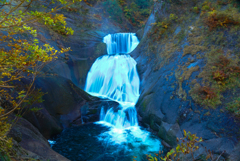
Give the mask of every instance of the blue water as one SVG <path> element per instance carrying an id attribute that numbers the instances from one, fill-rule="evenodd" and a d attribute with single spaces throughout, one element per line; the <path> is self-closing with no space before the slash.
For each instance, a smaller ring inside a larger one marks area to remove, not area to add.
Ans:
<path id="1" fill-rule="evenodd" d="M 161 142 L 157 139 L 153 139 L 148 131 L 141 129 L 138 124 L 137 116 L 137 112 L 135 106 L 137 102 L 140 95 L 139 91 L 140 81 L 137 71 L 136 67 L 137 63 L 128 53 L 132 52 L 137 46 L 139 42 L 135 34 L 131 33 L 120 33 L 116 34 L 108 35 L 102 40 L 107 44 L 107 48 L 108 54 L 97 59 L 92 66 L 88 74 L 86 84 L 85 91 L 94 96 L 105 98 L 115 101 L 119 103 L 119 107 L 115 110 L 112 106 L 106 111 L 102 107 L 100 115 L 100 121 L 96 123 L 110 128 L 105 132 L 101 133 L 98 137 L 98 140 L 112 145 L 126 145 L 131 144 L 135 149 L 139 149 L 137 147 L 145 145 L 147 147 L 144 152 L 147 154 L 151 152 L 157 152 L 162 149 Z M 132 152 L 134 149 L 130 149 L 126 146 L 125 149 Z"/>
<path id="2" fill-rule="evenodd" d="M 137 155 L 137 160 L 142 161 L 147 161 L 145 154 L 149 152 L 149 147 L 147 144 L 143 144 L 137 137 L 134 137 L 134 130 L 127 130 L 123 133 L 115 132 L 113 130 L 115 136 L 122 137 L 123 142 L 118 142 L 115 144 L 112 143 L 120 140 L 115 137 L 109 137 L 108 135 L 102 136 L 105 132 L 111 131 L 109 126 L 101 126 L 101 124 L 93 124 L 91 123 L 65 129 L 65 130 L 50 142 L 52 144 L 52 148 L 59 153 L 67 158 L 72 161 L 132 161 Z M 151 140 L 157 139 L 157 137 L 151 134 L 146 137 L 151 137 Z M 135 133 L 141 135 L 144 130 L 142 127 L 142 130 Z M 148 142 L 148 144 L 152 144 L 149 146 L 153 147 L 154 142 Z"/>

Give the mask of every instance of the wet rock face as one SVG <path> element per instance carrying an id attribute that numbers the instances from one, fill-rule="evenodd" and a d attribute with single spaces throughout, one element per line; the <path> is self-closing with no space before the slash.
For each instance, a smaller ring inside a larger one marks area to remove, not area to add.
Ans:
<path id="1" fill-rule="evenodd" d="M 71 81 L 62 77 L 58 76 L 59 77 L 51 77 L 41 78 L 37 79 L 35 83 L 37 88 L 41 88 L 43 93 L 48 93 L 43 96 L 44 102 L 40 104 L 34 105 L 42 110 L 35 112 L 27 111 L 23 117 L 33 124 L 42 134 L 47 139 L 61 132 L 65 128 L 69 127 L 73 125 L 79 125 L 90 122 L 98 121 L 101 108 L 113 107 L 118 106 L 118 103 L 113 102 L 108 100 L 105 100 L 91 96 L 81 89 L 73 84 Z"/>
<path id="2" fill-rule="evenodd" d="M 159 43 L 151 41 L 151 36 L 148 36 L 151 31 L 150 23 L 154 23 L 154 11 L 144 29 L 138 30 L 138 35 L 142 35 L 140 44 L 130 55 L 136 60 L 141 82 L 140 87 L 141 94 L 136 107 L 140 116 L 142 125 L 150 128 L 157 133 L 160 138 L 169 145 L 174 147 L 177 143 L 176 138 L 181 138 L 183 135 L 183 130 L 189 131 L 206 140 L 200 147 L 203 153 L 205 145 L 209 149 L 213 150 L 217 154 L 221 153 L 225 150 L 223 157 L 227 158 L 231 156 L 236 158 L 236 154 L 231 150 L 235 148 L 235 150 L 239 139 L 239 121 L 226 111 L 224 112 L 220 111 L 221 106 L 215 109 L 207 109 L 193 101 L 189 93 L 192 83 L 199 81 L 198 75 L 203 69 L 206 64 L 207 60 L 202 59 L 198 59 L 190 54 L 184 56 L 184 47 L 189 45 L 187 38 L 187 35 L 179 45 L 177 50 L 167 53 L 172 55 L 168 62 L 163 58 L 169 56 L 167 55 L 162 56 L 164 47 L 168 40 Z M 179 78 L 179 66 L 183 64 L 187 66 L 187 72 L 180 74 L 183 78 Z M 175 36 L 182 28 L 176 27 Z M 233 96 L 225 94 L 224 97 L 229 99 Z M 227 101 L 227 99 L 223 100 L 223 106 Z M 174 35 L 168 35 L 169 38 Z M 170 47 L 168 51 L 172 50 Z M 196 61 L 189 61 L 193 59 Z"/>
<path id="3" fill-rule="evenodd" d="M 65 161 L 69 161 L 68 159 L 59 154 L 53 150 L 51 148 L 48 142 L 38 130 L 38 129 L 34 127 L 31 123 L 26 120 L 22 118 L 19 118 L 18 122 L 12 127 L 10 132 L 9 132 L 8 136 L 13 138 L 13 148 L 17 154 L 18 155 L 16 159 L 22 160 L 19 158 L 30 159 L 28 160 L 34 159 L 38 160 L 39 159 L 45 161 L 49 160 L 54 161 L 59 161 L 57 160 Z M 9 120 L 13 120 L 15 116 L 9 116 Z"/>

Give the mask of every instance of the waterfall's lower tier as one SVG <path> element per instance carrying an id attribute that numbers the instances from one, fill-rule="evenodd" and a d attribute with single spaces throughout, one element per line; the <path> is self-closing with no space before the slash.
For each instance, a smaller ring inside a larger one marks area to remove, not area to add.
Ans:
<path id="1" fill-rule="evenodd" d="M 86 86 L 85 91 L 95 96 L 108 98 L 115 101 L 119 102 L 122 107 L 130 107 L 135 105 L 139 97 L 139 86 L 140 82 L 138 74 L 136 68 L 136 64 L 135 60 L 128 55 L 117 55 L 111 56 L 107 55 L 99 58 L 95 61 L 90 70 L 87 77 Z"/>
<path id="2" fill-rule="evenodd" d="M 120 105 L 119 109 L 115 110 L 114 108 L 110 108 L 105 114 L 104 108 L 101 109 L 100 117 L 100 121 L 104 121 L 113 125 L 118 129 L 122 129 L 133 126 L 137 127 L 138 125 L 137 117 L 137 113 L 135 107 L 128 107 L 123 109 Z"/>
<path id="3" fill-rule="evenodd" d="M 133 159 L 137 161 L 146 161 L 146 154 L 150 154 L 154 155 L 153 152 L 157 154 L 159 150 L 162 150 L 160 141 L 157 137 L 146 131 L 137 127 L 133 127 L 127 130 L 112 129 L 112 127 L 106 126 L 102 126 L 102 124 L 90 124 L 92 123 L 79 126 L 73 127 L 65 129 L 62 133 L 58 135 L 51 141 L 53 149 L 57 152 L 66 157 L 72 161 L 132 161 Z"/>

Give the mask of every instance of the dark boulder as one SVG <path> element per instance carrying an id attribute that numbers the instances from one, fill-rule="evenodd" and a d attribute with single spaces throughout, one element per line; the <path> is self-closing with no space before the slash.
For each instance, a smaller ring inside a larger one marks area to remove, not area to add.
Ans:
<path id="1" fill-rule="evenodd" d="M 39 159 L 45 161 L 49 160 L 50 161 L 60 161 L 58 160 L 65 161 L 69 161 L 68 159 L 57 153 L 53 150 L 51 148 L 47 141 L 38 130 L 38 129 L 34 127 L 31 123 L 26 120 L 22 118 L 19 118 L 17 122 L 12 128 L 8 135 L 9 136 L 13 138 L 13 142 L 14 144 L 13 149 L 17 154 L 16 158 L 17 160 L 26 159 Z M 17 119 L 13 116 L 9 116 L 9 120 Z"/>

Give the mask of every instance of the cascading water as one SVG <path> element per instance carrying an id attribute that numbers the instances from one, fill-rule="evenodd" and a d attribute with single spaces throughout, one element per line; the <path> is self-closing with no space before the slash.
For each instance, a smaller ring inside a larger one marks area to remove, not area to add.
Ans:
<path id="1" fill-rule="evenodd" d="M 117 109 L 111 108 L 106 111 L 102 107 L 100 114 L 100 120 L 97 124 L 102 124 L 111 127 L 110 130 L 104 133 L 99 136 L 99 140 L 107 141 L 107 143 L 127 145 L 130 144 L 134 147 L 137 152 L 142 145 L 147 147 L 145 152 L 157 151 L 161 150 L 161 144 L 159 140 L 154 139 L 150 137 L 150 133 L 139 128 L 137 118 L 137 113 L 135 107 L 139 97 L 139 90 L 140 80 L 137 71 L 136 66 L 136 62 L 128 53 L 132 52 L 136 48 L 139 43 L 138 39 L 134 33 L 119 33 L 117 34 L 110 34 L 106 36 L 103 40 L 107 45 L 107 49 L 108 55 L 103 56 L 97 59 L 92 66 L 88 74 L 86 84 L 85 91 L 92 95 L 97 96 L 103 98 L 107 98 L 111 100 L 115 101 L 119 103 L 119 108 Z M 126 149 L 134 151 L 133 149 L 129 149 L 126 146 Z"/>
<path id="2" fill-rule="evenodd" d="M 135 33 L 119 33 L 115 34 L 108 34 L 108 35 L 104 37 L 103 42 L 107 44 L 107 51 L 109 55 L 121 54 L 126 54 L 131 52 L 136 48 L 139 43 L 138 38 L 137 38 Z"/>
<path id="3" fill-rule="evenodd" d="M 106 97 L 112 100 L 119 102 L 123 106 L 134 106 L 138 100 L 139 94 L 139 79 L 136 68 L 136 64 L 135 60 L 128 55 L 119 55 L 109 56 L 108 55 L 98 58 L 92 66 L 88 74 L 86 87 L 85 91 L 92 95 L 102 97 Z"/>
<path id="4" fill-rule="evenodd" d="M 134 50 L 137 46 L 139 42 L 135 34 L 133 33 L 117 33 L 119 34 L 107 35 L 103 40 L 107 45 L 108 55 L 103 56 L 97 59 L 92 66 L 88 74 L 87 78 L 85 91 L 92 95 L 105 98 L 108 98 L 119 103 L 120 105 L 120 110 L 117 111 L 112 108 L 108 110 L 105 115 L 101 110 L 101 114 L 100 121 L 104 121 L 109 123 L 113 125 L 119 129 L 123 129 L 132 126 L 138 126 L 137 117 L 136 111 L 134 107 L 139 97 L 139 88 L 140 82 L 136 67 L 136 62 L 131 56 L 126 54 Z M 125 55 L 118 55 L 123 54 Z"/>

